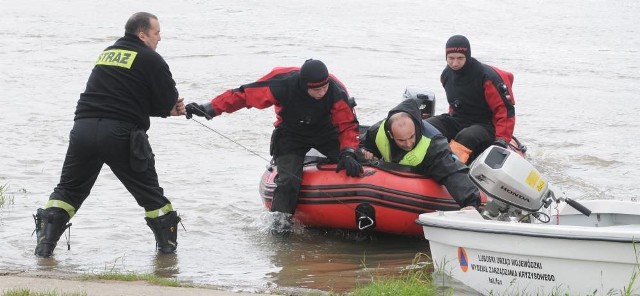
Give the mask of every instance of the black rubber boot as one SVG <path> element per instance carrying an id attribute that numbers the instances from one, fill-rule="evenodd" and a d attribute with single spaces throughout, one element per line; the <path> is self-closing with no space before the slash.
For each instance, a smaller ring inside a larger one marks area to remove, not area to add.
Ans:
<path id="1" fill-rule="evenodd" d="M 181 220 L 181 219 L 174 210 L 162 216 L 154 218 L 145 217 L 147 224 L 151 229 L 154 234 L 156 241 L 156 246 L 158 251 L 165 254 L 170 254 L 174 253 L 177 247 L 177 232 L 178 224 Z"/>
<path id="2" fill-rule="evenodd" d="M 67 223 L 70 219 L 69 215 L 63 208 L 51 207 L 53 208 L 42 209 L 38 209 L 34 218 L 36 226 L 37 245 L 34 254 L 40 257 L 50 257 L 52 254 L 56 246 L 59 239 L 66 229 L 72 225 Z"/>
<path id="3" fill-rule="evenodd" d="M 293 219 L 293 215 L 288 213 L 275 212 L 271 212 L 271 225 L 270 229 L 272 234 L 279 235 L 288 235 L 292 233 L 294 225 Z"/>

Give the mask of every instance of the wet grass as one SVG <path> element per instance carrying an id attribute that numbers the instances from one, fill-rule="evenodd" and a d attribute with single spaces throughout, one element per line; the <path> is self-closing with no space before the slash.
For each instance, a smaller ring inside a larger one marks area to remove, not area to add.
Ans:
<path id="1" fill-rule="evenodd" d="M 358 287 L 347 294 L 351 296 L 370 296 L 385 295 L 412 296 L 453 295 L 453 288 L 448 288 L 442 289 L 433 282 L 431 275 L 433 268 L 430 257 L 426 254 L 422 253 L 417 253 L 411 266 L 403 270 L 398 276 L 392 277 L 373 278 L 371 282 L 365 286 Z"/>
<path id="2" fill-rule="evenodd" d="M 144 281 L 154 285 L 176 287 L 189 287 L 191 286 L 182 284 L 176 279 L 163 278 L 153 274 L 124 273 L 114 272 L 107 272 L 99 274 L 92 274 L 84 275 L 79 278 L 82 280 L 105 280 L 128 281 Z"/>
<path id="3" fill-rule="evenodd" d="M 50 291 L 40 291 L 34 292 L 27 288 L 21 288 L 17 289 L 12 289 L 5 291 L 3 291 L 2 296 L 87 296 L 86 292 L 65 293 L 61 293 L 54 290 Z"/>
<path id="4" fill-rule="evenodd" d="M 8 187 L 9 187 L 8 184 L 3 184 L 5 185 L 0 185 L 0 208 L 4 207 L 6 205 L 13 205 L 14 203 L 14 196 L 7 193 Z"/>
<path id="5" fill-rule="evenodd" d="M 407 296 L 449 296 L 454 295 L 455 289 L 444 282 L 434 281 L 433 275 L 439 273 L 446 276 L 448 273 L 442 268 L 448 264 L 439 264 L 436 271 L 429 255 L 424 253 L 417 253 L 412 264 L 404 269 L 396 276 L 381 276 L 371 275 L 371 282 L 344 293 L 335 293 L 329 292 L 329 295 L 368 296 L 388 295 Z M 109 271 L 99 274 L 89 274 L 80 276 L 80 280 L 144 281 L 154 285 L 176 287 L 195 287 L 181 283 L 176 279 L 163 278 L 153 274 L 139 274 L 131 272 L 125 273 Z M 34 292 L 26 288 L 4 291 L 0 296 L 76 296 L 87 295 L 86 292 L 62 293 L 54 290 L 44 292 L 40 291 Z M 617 291 L 612 290 L 605 293 L 595 291 L 586 295 L 628 296 L 637 295 L 633 289 L 640 277 L 640 264 L 638 270 L 634 271 L 627 286 Z M 503 294 L 497 294 L 491 290 L 490 295 L 498 296 L 505 295 L 523 296 L 528 295 L 541 295 L 525 290 L 509 291 Z M 558 287 L 548 294 L 552 296 L 571 296 L 562 287 Z M 311 293 L 293 294 L 311 296 L 324 294 Z M 275 295 L 279 295 L 276 291 Z"/>
<path id="6" fill-rule="evenodd" d="M 635 295 L 633 290 L 636 282 L 637 282 L 639 275 L 639 271 L 635 270 L 629 282 L 628 287 L 626 287 L 624 291 L 624 295 L 627 296 Z"/>
<path id="7" fill-rule="evenodd" d="M 409 296 L 418 295 L 428 296 L 443 295 L 438 292 L 438 289 L 431 284 L 422 282 L 424 281 L 418 277 L 412 277 L 408 278 L 387 279 L 376 281 L 365 287 L 358 288 L 347 295 L 360 296 L 369 296 L 388 295 Z"/>
<path id="8" fill-rule="evenodd" d="M 441 264 L 435 264 L 437 270 L 432 266 L 425 265 L 419 269 L 413 269 L 397 278 L 392 278 L 380 279 L 367 286 L 359 288 L 348 294 L 358 296 L 389 295 L 425 295 L 452 296 L 455 291 L 453 287 L 449 286 L 444 279 L 452 276 L 451 272 L 447 272 L 445 268 L 448 262 L 441 262 Z M 594 291 L 586 295 L 589 296 L 603 295 L 608 296 L 629 296 L 638 295 L 637 284 L 640 279 L 640 251 L 634 242 L 634 251 L 636 255 L 636 267 L 631 276 L 627 285 L 618 290 L 614 289 L 607 291 Z M 520 290 L 515 288 L 512 290 L 508 290 L 500 294 L 490 290 L 488 295 L 493 296 L 518 296 L 545 295 L 538 292 L 533 292 L 526 289 Z M 546 294 L 552 296 L 571 296 L 574 295 L 566 291 L 566 288 L 561 285 Z M 433 263 L 429 255 L 419 253 L 414 260 L 414 265 L 418 262 L 425 260 L 419 260 L 423 256 L 428 259 L 427 264 Z M 439 274 L 438 278 L 442 278 L 443 282 L 438 282 L 434 281 L 434 275 Z"/>
<path id="9" fill-rule="evenodd" d="M 634 250 L 636 263 L 635 266 L 636 267 L 630 279 L 628 286 L 623 291 L 625 296 L 628 296 L 633 295 L 634 291 L 633 290 L 640 276 L 640 251 L 638 248 L 638 241 L 634 239 L 633 248 Z"/>

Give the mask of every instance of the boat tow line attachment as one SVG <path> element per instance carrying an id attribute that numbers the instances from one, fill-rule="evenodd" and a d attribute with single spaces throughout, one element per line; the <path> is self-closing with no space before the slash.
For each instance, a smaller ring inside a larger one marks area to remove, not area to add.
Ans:
<path id="1" fill-rule="evenodd" d="M 371 227 L 375 224 L 373 219 L 367 216 L 368 215 L 363 215 L 358 218 L 358 229 L 360 230 L 364 230 Z"/>
<path id="2" fill-rule="evenodd" d="M 370 228 L 374 229 L 376 225 L 375 218 L 375 208 L 368 203 L 360 203 L 355 209 L 356 218 L 356 222 L 358 229 L 362 231 Z"/>

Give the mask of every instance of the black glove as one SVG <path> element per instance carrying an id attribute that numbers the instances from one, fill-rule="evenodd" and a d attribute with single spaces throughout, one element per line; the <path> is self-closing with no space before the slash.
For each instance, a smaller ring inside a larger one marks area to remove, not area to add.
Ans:
<path id="1" fill-rule="evenodd" d="M 494 145 L 496 145 L 506 149 L 507 147 L 508 149 L 508 145 L 507 143 L 504 139 L 500 138 L 496 138 L 493 144 Z"/>
<path id="2" fill-rule="evenodd" d="M 343 169 L 345 169 L 347 176 L 355 177 L 359 176 L 363 174 L 363 170 L 362 166 L 356 159 L 356 155 L 352 149 L 346 149 L 341 152 L 339 161 L 336 170 L 338 172 Z"/>
<path id="3" fill-rule="evenodd" d="M 191 119 L 193 115 L 204 117 L 208 120 L 212 119 L 215 115 L 215 114 L 212 107 L 210 103 L 204 104 L 190 103 L 185 106 L 186 114 L 187 112 L 186 117 L 187 119 Z"/>

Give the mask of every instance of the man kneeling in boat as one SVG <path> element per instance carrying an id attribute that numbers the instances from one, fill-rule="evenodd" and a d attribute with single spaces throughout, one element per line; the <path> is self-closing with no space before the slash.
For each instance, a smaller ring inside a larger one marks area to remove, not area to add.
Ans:
<path id="1" fill-rule="evenodd" d="M 445 187 L 461 208 L 471 206 L 477 209 L 481 205 L 480 193 L 467 176 L 469 168 L 454 158 L 448 144 L 447 139 L 428 123 L 422 120 L 418 102 L 412 98 L 404 101 L 390 111 L 387 118 L 368 128 L 364 136 L 362 151 L 365 159 L 372 159 L 376 158 L 411 167 L 411 171 L 433 179 Z"/>
<path id="2" fill-rule="evenodd" d="M 187 119 L 194 115 L 210 119 L 225 112 L 231 113 L 243 108 L 254 108 L 263 109 L 274 105 L 277 121 L 273 124 L 276 128 L 272 135 L 271 153 L 278 169 L 271 211 L 284 214 L 284 222 L 280 222 L 282 215 L 274 215 L 274 232 L 290 232 L 291 218 L 295 212 L 302 180 L 304 158 L 307 152 L 313 148 L 337 163 L 337 171 L 344 170 L 348 176 L 356 177 L 363 173 L 363 169 L 356 159 L 355 151 L 358 147 L 358 123 L 355 112 L 349 102 L 349 98 L 346 88 L 334 75 L 329 73 L 325 64 L 319 60 L 309 59 L 300 67 L 277 67 L 254 83 L 245 84 L 235 89 L 230 89 L 215 97 L 209 102 L 203 104 L 191 103 L 186 106 Z"/>

